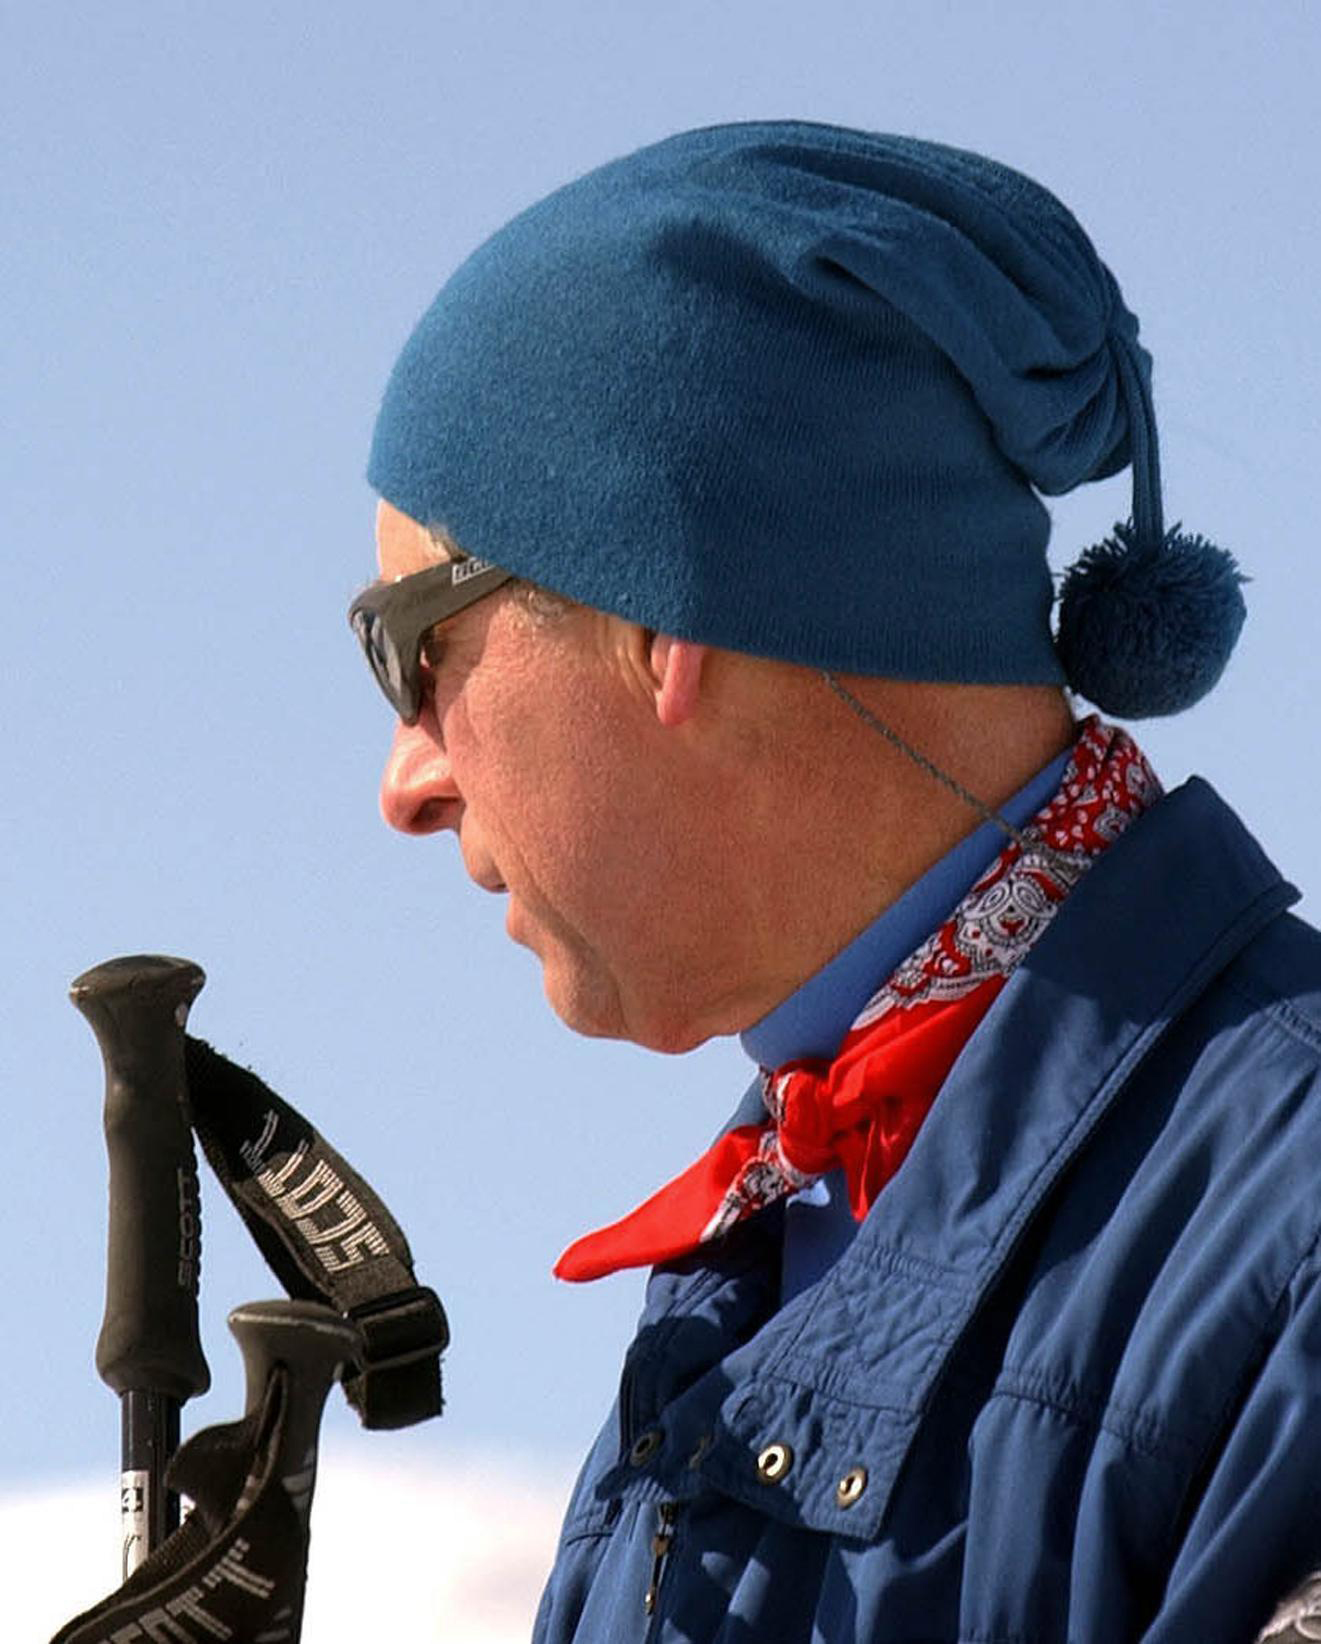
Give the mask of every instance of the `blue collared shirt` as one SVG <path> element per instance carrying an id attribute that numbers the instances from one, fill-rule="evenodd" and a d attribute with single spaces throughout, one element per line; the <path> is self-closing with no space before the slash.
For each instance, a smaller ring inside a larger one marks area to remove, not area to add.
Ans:
<path id="1" fill-rule="evenodd" d="M 876 988 L 912 953 L 951 911 L 1002 850 L 1005 837 L 994 822 L 985 822 L 947 853 L 859 935 L 777 1007 L 740 1036 L 745 1051 L 760 1067 L 775 1068 L 802 1058 L 832 1059 L 851 1025 Z M 791 1201 L 786 1208 L 781 1299 L 786 1301 L 821 1277 L 851 1243 L 857 1229 L 844 1193 L 842 1172 L 834 1172 Z M 1000 814 L 1015 827 L 1025 826 L 1059 788 L 1071 751 L 1059 754 L 1002 807 Z"/>

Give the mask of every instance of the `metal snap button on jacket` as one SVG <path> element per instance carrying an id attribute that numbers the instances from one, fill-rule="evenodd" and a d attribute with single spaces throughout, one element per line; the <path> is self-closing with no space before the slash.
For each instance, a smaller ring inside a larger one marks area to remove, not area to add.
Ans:
<path id="1" fill-rule="evenodd" d="M 660 1429 L 652 1429 L 642 1434 L 636 1439 L 629 1452 L 629 1461 L 632 1466 L 639 1467 L 646 1463 L 662 1445 L 664 1436 Z"/>
<path id="2" fill-rule="evenodd" d="M 761 1451 L 757 1458 L 756 1464 L 757 1474 L 760 1482 L 768 1484 L 776 1483 L 786 1476 L 792 1466 L 793 1454 L 791 1447 L 782 1443 L 773 1443 Z"/>
<path id="3" fill-rule="evenodd" d="M 855 1466 L 845 1473 L 838 1483 L 836 1489 L 836 1502 L 840 1508 L 849 1508 L 857 1502 L 866 1488 L 868 1480 L 868 1474 L 865 1467 Z"/>

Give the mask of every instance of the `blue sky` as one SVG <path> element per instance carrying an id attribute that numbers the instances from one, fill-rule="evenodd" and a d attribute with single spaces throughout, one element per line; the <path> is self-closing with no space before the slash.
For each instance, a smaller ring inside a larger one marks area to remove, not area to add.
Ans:
<path id="1" fill-rule="evenodd" d="M 736 1044 L 715 1044 L 678 1061 L 570 1036 L 543 1004 L 534 960 L 505 940 L 500 907 L 464 881 L 452 842 L 395 839 L 378 820 L 373 792 L 390 725 L 343 623 L 346 600 L 371 573 L 371 498 L 361 474 L 376 401 L 398 345 L 443 278 L 487 231 L 561 180 L 665 132 L 721 119 L 795 115 L 917 133 L 981 149 L 1037 175 L 1075 208 L 1119 278 L 1154 355 L 1169 516 L 1234 548 L 1251 574 L 1249 625 L 1226 680 L 1206 705 L 1143 736 L 1169 782 L 1199 769 L 1235 804 L 1288 874 L 1316 887 L 1317 513 L 1321 16 L 1310 4 L 911 4 L 524 4 L 53 4 L 0 17 L 0 254 L 7 322 L 0 330 L 0 512 L 8 601 L 0 706 L 7 757 L 0 878 L 4 918 L 0 1066 L 10 1198 L 0 1264 L 9 1300 L 8 1351 L 0 1368 L 0 1488 L 102 1473 L 113 1491 L 117 1416 L 90 1363 L 102 1302 L 105 1192 L 98 1053 L 64 994 L 75 973 L 120 951 L 182 952 L 209 971 L 193 1025 L 305 1108 L 391 1203 L 452 1316 L 448 1415 L 415 1438 L 422 1457 L 497 1442 L 552 1460 L 580 1452 L 607 1408 L 641 1287 L 634 1277 L 576 1290 L 554 1284 L 548 1266 L 568 1239 L 624 1210 L 692 1157 L 734 1104 L 748 1071 Z M 216 1390 L 185 1422 L 230 1419 L 241 1397 L 224 1312 L 274 1287 L 208 1182 L 202 1307 Z M 1063 566 L 1128 508 L 1124 478 L 1056 503 L 1056 561 Z"/>

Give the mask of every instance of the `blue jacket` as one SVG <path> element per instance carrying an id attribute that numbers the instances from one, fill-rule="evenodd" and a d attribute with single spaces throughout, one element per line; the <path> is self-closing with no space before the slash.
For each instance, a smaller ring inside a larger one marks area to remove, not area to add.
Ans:
<path id="1" fill-rule="evenodd" d="M 535 1631 L 539 1644 L 762 1644 L 1121 1644 L 1249 1644 L 1284 1591 L 1321 1556 L 1321 1092 L 1321 937 L 1284 910 L 1297 897 L 1211 788 L 1194 779 L 1144 816 L 1086 877 L 963 1051 L 904 1164 L 839 1262 L 817 1283 L 778 1308 L 780 1206 L 751 1219 L 714 1250 L 653 1274 L 616 1405 L 579 1478 Z"/>

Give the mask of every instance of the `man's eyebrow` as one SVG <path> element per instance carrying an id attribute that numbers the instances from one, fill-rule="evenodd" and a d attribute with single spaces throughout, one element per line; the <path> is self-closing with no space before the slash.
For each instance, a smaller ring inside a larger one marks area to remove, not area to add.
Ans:
<path id="1" fill-rule="evenodd" d="M 442 563 L 458 563 L 471 556 L 458 544 L 445 526 L 438 524 L 431 524 L 425 527 L 428 536 L 434 548 L 444 556 Z"/>
<path id="2" fill-rule="evenodd" d="M 427 526 L 427 534 L 433 546 L 444 557 L 435 559 L 433 565 L 459 564 L 472 557 L 457 544 L 443 527 Z M 414 573 L 401 573 L 399 577 L 388 578 L 378 575 L 367 582 L 351 597 L 355 600 L 393 584 Z M 431 566 L 421 566 L 418 571 L 434 568 Z"/>

